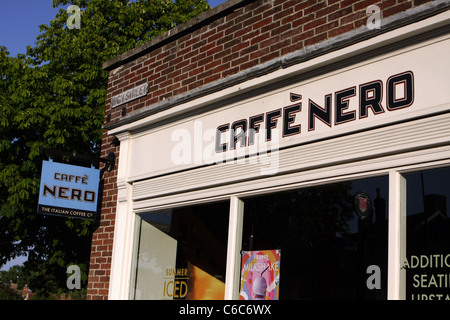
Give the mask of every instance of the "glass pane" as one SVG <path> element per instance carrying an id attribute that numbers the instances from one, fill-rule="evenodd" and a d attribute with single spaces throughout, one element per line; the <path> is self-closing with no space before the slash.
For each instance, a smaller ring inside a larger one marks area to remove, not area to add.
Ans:
<path id="1" fill-rule="evenodd" d="M 281 249 L 279 287 L 280 299 L 387 299 L 387 225 L 388 177 L 377 177 L 303 189 L 245 199 L 244 216 L 243 250 L 266 250 Z M 357 193 L 365 194 L 369 198 L 355 198 Z M 355 210 L 355 199 L 359 214 Z"/>
<path id="2" fill-rule="evenodd" d="M 229 202 L 194 206 L 139 214 L 141 221 L 139 231 L 139 240 L 137 253 L 135 293 L 135 299 L 184 299 L 188 300 L 223 299 L 224 295 L 229 211 Z"/>
<path id="3" fill-rule="evenodd" d="M 450 222 L 447 211 L 450 206 L 450 167 L 404 174 L 407 182 L 407 227 L 406 260 L 403 265 L 406 271 L 406 299 L 411 300 L 450 300 Z"/>

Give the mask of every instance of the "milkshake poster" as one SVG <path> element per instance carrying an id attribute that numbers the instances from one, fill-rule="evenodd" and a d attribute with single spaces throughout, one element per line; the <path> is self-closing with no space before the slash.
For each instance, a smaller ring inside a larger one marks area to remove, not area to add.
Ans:
<path id="1" fill-rule="evenodd" d="M 280 250 L 261 250 L 259 251 L 242 251 L 242 262 L 240 288 L 240 300 L 279 300 L 280 264 Z"/>

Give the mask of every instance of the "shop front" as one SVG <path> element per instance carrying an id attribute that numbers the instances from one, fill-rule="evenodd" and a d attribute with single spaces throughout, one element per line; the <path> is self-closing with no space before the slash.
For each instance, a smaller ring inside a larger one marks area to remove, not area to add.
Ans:
<path id="1" fill-rule="evenodd" d="M 117 178 L 117 202 L 108 299 L 383 299 L 450 300 L 450 85 L 450 15 L 443 11 L 364 39 L 315 55 L 302 51 L 294 64 L 279 58 L 280 67 L 234 83 L 223 80 L 211 90 L 170 100 L 157 112 L 139 112 L 107 126 L 108 135 L 120 140 Z"/>

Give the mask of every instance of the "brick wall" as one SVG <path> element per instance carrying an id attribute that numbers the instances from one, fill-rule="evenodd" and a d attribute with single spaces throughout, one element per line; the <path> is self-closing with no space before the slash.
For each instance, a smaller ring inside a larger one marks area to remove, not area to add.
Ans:
<path id="1" fill-rule="evenodd" d="M 117 199 L 117 190 L 116 181 L 117 177 L 118 155 L 119 150 L 112 136 L 108 136 L 105 129 L 103 136 L 101 157 L 106 158 L 110 152 L 114 152 L 116 156 L 116 160 L 115 169 L 110 172 L 104 170 L 103 177 L 103 190 L 100 221 L 98 227 L 94 233 L 92 239 L 90 261 L 87 296 L 87 300 L 102 300 L 107 299 L 108 295 L 112 253 L 113 242 L 115 221 L 115 210 Z M 104 167 L 101 165 L 101 169 Z"/>
<path id="2" fill-rule="evenodd" d="M 233 0 L 223 6 L 224 10 L 214 10 L 204 14 L 202 22 L 189 27 L 189 32 L 179 32 L 174 35 L 165 35 L 159 43 L 155 41 L 144 53 L 121 65 L 112 64 L 108 67 L 109 77 L 105 121 L 106 125 L 116 122 L 135 111 L 232 75 L 306 47 L 365 26 L 368 18 L 366 8 L 372 4 L 379 5 L 382 19 L 407 10 L 432 0 L 315 0 L 309 1 L 279 0 L 237 1 Z M 108 294 L 114 224 L 115 207 L 117 199 L 115 183 L 116 172 L 105 173 L 105 186 L 100 225 L 93 237 L 88 292 L 88 299 L 106 299 Z M 111 97 L 143 83 L 149 83 L 148 95 L 110 110 Z M 105 135 L 103 141 L 103 157 L 110 152 L 116 152 L 116 157 L 119 150 L 111 144 L 113 138 Z M 206 23 L 208 17 L 214 17 L 213 22 Z M 234 11 L 229 8 L 232 3 L 236 4 Z"/>
<path id="3" fill-rule="evenodd" d="M 294 0 L 259 0 L 251 3 L 200 28 L 150 52 L 116 69 L 110 71 L 106 113 L 109 122 L 118 121 L 122 116 L 122 109 L 126 107 L 126 114 L 204 85 L 231 75 L 292 52 L 364 26 L 368 18 L 366 8 L 372 4 L 379 5 L 384 18 L 430 1 L 424 0 L 359 0 L 298 1 Z M 149 83 L 149 94 L 145 97 L 126 104 L 112 110 L 109 107 L 111 97 L 145 82 Z"/>

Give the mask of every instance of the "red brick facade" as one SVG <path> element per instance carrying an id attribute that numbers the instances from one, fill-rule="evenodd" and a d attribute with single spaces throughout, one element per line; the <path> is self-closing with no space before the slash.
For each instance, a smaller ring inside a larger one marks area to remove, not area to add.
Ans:
<path id="1" fill-rule="evenodd" d="M 168 99 L 244 71 L 301 49 L 366 26 L 368 15 L 365 11 L 369 5 L 376 4 L 381 10 L 381 17 L 386 18 L 424 4 L 430 0 L 318 0 L 309 1 L 280 0 L 230 1 L 202 15 L 193 22 L 180 26 L 175 31 L 157 38 L 149 43 L 105 64 L 105 69 L 110 71 L 106 107 L 105 125 L 111 125 L 140 109 L 155 105 Z M 107 299 L 108 295 L 117 195 L 116 181 L 117 163 L 115 171 L 104 173 L 104 187 L 100 226 L 93 235 L 87 299 Z M 148 95 L 110 110 L 111 97 L 144 83 L 148 83 Z M 110 152 L 115 152 L 118 160 L 119 147 L 113 143 L 114 137 L 108 136 L 105 129 L 102 148 L 102 157 L 106 157 Z"/>
<path id="2" fill-rule="evenodd" d="M 100 225 L 96 230 L 92 238 L 88 284 L 87 299 L 103 300 L 108 298 L 109 281 L 110 277 L 113 241 L 114 236 L 115 214 L 115 209 L 117 201 L 117 189 L 116 185 L 117 175 L 117 162 L 115 168 L 112 172 L 105 171 L 103 174 L 104 182 L 104 186 L 101 210 Z M 102 152 L 101 157 L 106 158 L 110 152 L 116 153 L 116 159 L 118 159 L 118 154 L 119 148 L 113 144 L 114 137 L 108 136 L 105 131 L 102 143 Z"/>

